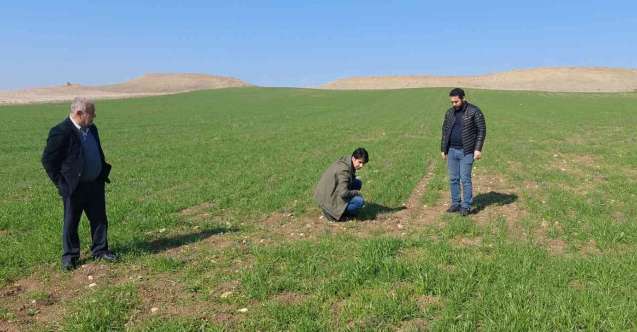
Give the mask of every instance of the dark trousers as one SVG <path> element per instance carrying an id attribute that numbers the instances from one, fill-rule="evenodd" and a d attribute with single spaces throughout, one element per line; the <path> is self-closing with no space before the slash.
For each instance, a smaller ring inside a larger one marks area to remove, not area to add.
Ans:
<path id="1" fill-rule="evenodd" d="M 82 213 L 85 213 L 89 221 L 92 240 L 91 252 L 93 256 L 99 256 L 108 252 L 107 231 L 108 225 L 105 206 L 105 193 L 104 189 L 105 185 L 103 181 L 98 180 L 91 182 L 80 182 L 77 188 L 70 197 L 63 197 L 64 209 L 64 222 L 62 235 L 63 249 L 62 261 L 65 263 L 70 263 L 80 258 L 80 242 L 78 232 L 78 228 Z"/>

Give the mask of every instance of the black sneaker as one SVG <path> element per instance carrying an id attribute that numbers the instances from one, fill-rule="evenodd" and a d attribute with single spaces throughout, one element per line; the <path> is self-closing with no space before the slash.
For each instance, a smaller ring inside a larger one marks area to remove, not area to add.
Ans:
<path id="1" fill-rule="evenodd" d="M 461 207 L 458 205 L 454 205 L 452 206 L 445 211 L 448 213 L 456 213 L 461 211 Z"/>
<path id="2" fill-rule="evenodd" d="M 468 216 L 472 212 L 470 208 L 461 208 L 460 210 L 460 214 L 463 216 Z"/>

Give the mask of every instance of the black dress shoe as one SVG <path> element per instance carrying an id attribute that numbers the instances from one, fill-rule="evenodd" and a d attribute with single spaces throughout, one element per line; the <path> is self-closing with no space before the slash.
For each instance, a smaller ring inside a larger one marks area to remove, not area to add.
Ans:
<path id="1" fill-rule="evenodd" d="M 460 210 L 460 214 L 463 216 L 468 216 L 472 212 L 470 208 L 461 208 Z"/>
<path id="2" fill-rule="evenodd" d="M 94 259 L 99 260 L 104 260 L 110 262 L 116 262 L 118 259 L 116 255 L 110 252 L 109 252 L 107 253 L 106 253 L 94 256 Z"/>
<path id="3" fill-rule="evenodd" d="M 73 261 L 62 262 L 62 270 L 65 271 L 71 271 L 77 268 L 77 260 L 71 260 Z"/>
<path id="4" fill-rule="evenodd" d="M 454 213 L 459 212 L 461 211 L 461 207 L 458 205 L 454 205 L 452 206 L 445 211 L 448 213 Z"/>

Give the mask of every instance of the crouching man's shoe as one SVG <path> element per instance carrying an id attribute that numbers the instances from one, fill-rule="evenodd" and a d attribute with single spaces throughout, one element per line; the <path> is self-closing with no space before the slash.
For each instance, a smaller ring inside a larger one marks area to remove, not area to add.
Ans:
<path id="1" fill-rule="evenodd" d="M 467 216 L 472 213 L 472 212 L 471 208 L 461 208 L 460 210 L 460 214 L 463 216 Z"/>

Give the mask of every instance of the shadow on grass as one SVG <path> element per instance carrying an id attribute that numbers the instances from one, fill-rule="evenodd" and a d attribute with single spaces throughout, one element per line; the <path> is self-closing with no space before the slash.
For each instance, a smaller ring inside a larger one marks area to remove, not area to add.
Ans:
<path id="1" fill-rule="evenodd" d="M 473 201 L 475 205 L 475 209 L 474 213 L 480 212 L 490 205 L 495 205 L 500 206 L 510 204 L 516 201 L 519 197 L 515 194 L 511 194 L 501 193 L 492 191 L 488 193 L 479 194 L 475 196 Z"/>
<path id="2" fill-rule="evenodd" d="M 372 220 L 376 219 L 380 215 L 385 214 L 392 213 L 406 209 L 406 206 L 394 207 L 387 207 L 376 203 L 370 202 L 372 203 L 365 203 L 365 205 L 360 212 L 356 219 L 361 221 Z"/>
<path id="3" fill-rule="evenodd" d="M 228 227 L 218 226 L 192 233 L 178 234 L 173 236 L 163 237 L 152 240 L 137 239 L 114 249 L 118 255 L 124 255 L 130 253 L 157 253 L 168 250 L 188 244 L 201 241 L 214 235 L 235 232 L 237 232 L 239 229 L 235 227 Z"/>

